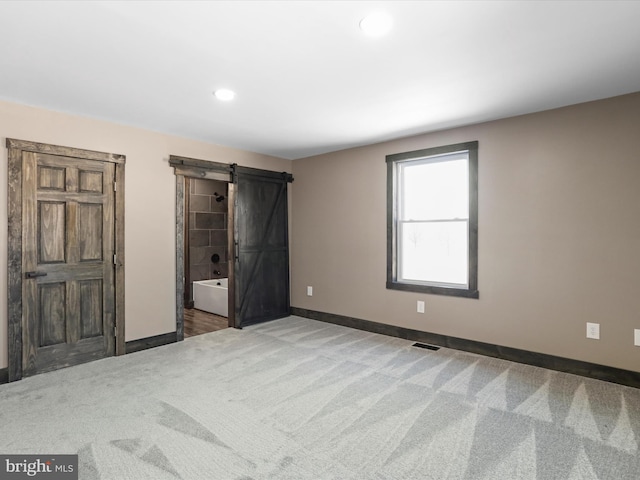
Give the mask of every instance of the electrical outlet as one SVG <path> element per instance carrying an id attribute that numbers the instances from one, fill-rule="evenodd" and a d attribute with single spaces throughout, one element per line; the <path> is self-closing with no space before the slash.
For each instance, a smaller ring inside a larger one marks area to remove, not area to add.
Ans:
<path id="1" fill-rule="evenodd" d="M 587 338 L 594 339 L 600 339 L 600 324 L 596 323 L 586 323 L 587 327 L 586 334 Z"/>
<path id="2" fill-rule="evenodd" d="M 307 286 L 307 296 L 313 296 L 313 287 L 311 286 Z"/>
<path id="3" fill-rule="evenodd" d="M 423 301 L 417 301 L 417 312 L 420 313 L 425 313 L 425 302 Z"/>
<path id="4" fill-rule="evenodd" d="M 634 345 L 636 346 L 640 346 L 640 329 L 634 329 Z"/>

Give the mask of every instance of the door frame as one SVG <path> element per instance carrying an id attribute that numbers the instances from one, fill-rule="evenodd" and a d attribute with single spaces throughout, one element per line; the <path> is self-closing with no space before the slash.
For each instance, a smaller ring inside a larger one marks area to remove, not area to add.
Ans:
<path id="1" fill-rule="evenodd" d="M 235 166 L 228 164 L 173 155 L 169 156 L 169 165 L 174 168 L 176 180 L 176 318 L 176 338 L 178 342 L 184 340 L 185 272 L 187 268 L 185 252 L 185 240 L 188 234 L 186 218 L 188 205 L 187 193 L 187 178 L 216 180 L 228 183 L 227 202 L 228 208 L 227 212 L 228 288 L 228 327 L 235 327 L 235 275 L 234 270 L 235 256 L 230 248 L 234 243 L 234 228 L 235 220 L 234 211 L 235 195 L 234 174 Z"/>
<path id="2" fill-rule="evenodd" d="M 100 152 L 15 139 L 7 138 L 6 145 L 8 152 L 8 358 L 8 380 L 11 382 L 22 378 L 23 329 L 22 306 L 22 284 L 23 280 L 22 263 L 23 246 L 22 239 L 22 163 L 23 152 L 41 153 L 90 160 L 115 163 L 114 224 L 115 232 L 114 244 L 115 263 L 115 355 L 125 354 L 125 318 L 124 303 L 125 299 L 124 282 L 125 263 L 124 224 L 124 199 L 125 163 L 126 159 L 124 155 Z"/>

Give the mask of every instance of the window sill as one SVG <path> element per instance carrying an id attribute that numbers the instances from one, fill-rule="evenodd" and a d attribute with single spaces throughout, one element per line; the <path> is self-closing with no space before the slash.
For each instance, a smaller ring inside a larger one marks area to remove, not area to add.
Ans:
<path id="1" fill-rule="evenodd" d="M 387 281 L 386 286 L 387 289 L 421 293 L 433 294 L 478 299 L 479 297 L 479 291 L 474 289 L 464 289 L 444 287 L 433 286 L 405 283 L 393 282 Z"/>

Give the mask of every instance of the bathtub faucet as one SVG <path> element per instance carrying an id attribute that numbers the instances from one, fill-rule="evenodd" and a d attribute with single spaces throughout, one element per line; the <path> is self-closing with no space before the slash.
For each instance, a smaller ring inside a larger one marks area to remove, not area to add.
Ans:
<path id="1" fill-rule="evenodd" d="M 221 271 L 217 270 L 214 270 L 213 273 L 215 275 L 221 275 Z"/>

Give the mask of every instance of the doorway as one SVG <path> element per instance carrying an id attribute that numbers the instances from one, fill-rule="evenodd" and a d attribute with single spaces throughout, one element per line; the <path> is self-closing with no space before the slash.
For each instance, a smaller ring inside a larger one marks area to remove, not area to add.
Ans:
<path id="1" fill-rule="evenodd" d="M 125 156 L 11 139 L 7 139 L 9 154 L 9 249 L 9 381 L 117 354 L 124 354 L 124 170 Z"/>
<path id="2" fill-rule="evenodd" d="M 176 336 L 178 341 L 184 340 L 185 299 L 186 283 L 185 240 L 188 235 L 186 213 L 187 191 L 190 178 L 221 181 L 227 183 L 227 238 L 228 304 L 228 326 L 238 328 L 290 315 L 287 186 L 294 179 L 288 172 L 276 172 L 171 155 L 169 160 L 176 177 Z"/>
<path id="3" fill-rule="evenodd" d="M 185 270 L 184 293 L 184 334 L 185 338 L 215 331 L 228 327 L 228 288 L 226 288 L 228 277 L 228 183 L 218 180 L 187 177 L 185 181 L 185 216 L 184 259 Z"/>

